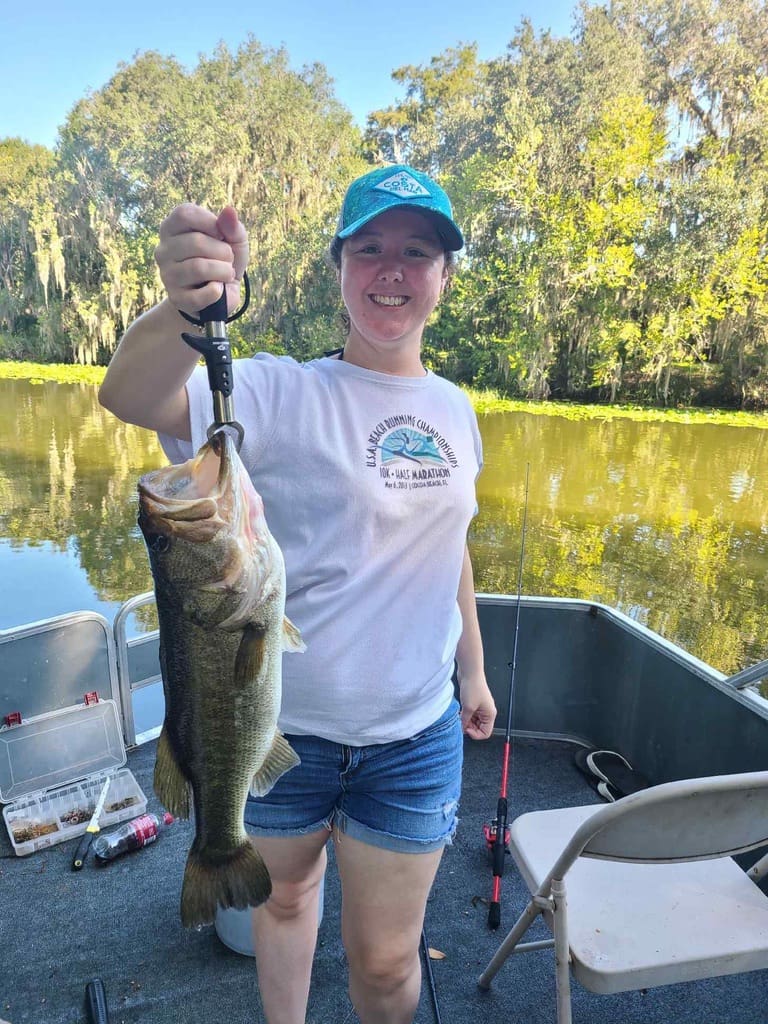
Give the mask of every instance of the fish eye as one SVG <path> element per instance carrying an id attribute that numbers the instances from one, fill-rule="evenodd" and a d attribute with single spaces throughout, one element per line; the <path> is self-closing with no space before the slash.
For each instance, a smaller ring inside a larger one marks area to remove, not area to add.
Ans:
<path id="1" fill-rule="evenodd" d="M 148 547 L 155 553 L 161 554 L 166 552 L 169 548 L 171 544 L 170 538 L 166 535 L 161 533 L 157 533 L 148 540 Z"/>

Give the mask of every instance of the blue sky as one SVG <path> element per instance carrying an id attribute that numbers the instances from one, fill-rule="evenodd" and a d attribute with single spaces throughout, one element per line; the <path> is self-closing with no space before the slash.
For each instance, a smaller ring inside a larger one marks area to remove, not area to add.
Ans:
<path id="1" fill-rule="evenodd" d="M 362 127 L 369 111 L 390 105 L 402 97 L 402 90 L 390 78 L 393 69 L 406 64 L 427 65 L 432 57 L 461 43 L 477 43 L 481 60 L 503 54 L 522 18 L 527 16 L 537 30 L 549 29 L 557 36 L 571 35 L 576 0 L 402 0 L 398 4 L 388 0 L 285 0 L 268 4 L 257 0 L 125 0 L 117 3 L 101 0 L 0 0 L 0 39 L 3 43 L 0 82 L 0 138 L 16 135 L 30 142 L 53 147 L 58 129 L 75 103 L 90 91 L 97 91 L 110 79 L 120 62 L 130 62 L 138 51 L 153 50 L 176 57 L 184 66 L 193 67 L 200 53 L 210 53 L 222 39 L 233 50 L 252 33 L 265 47 L 285 46 L 293 68 L 320 61 L 335 81 L 336 97 L 349 108 Z"/>

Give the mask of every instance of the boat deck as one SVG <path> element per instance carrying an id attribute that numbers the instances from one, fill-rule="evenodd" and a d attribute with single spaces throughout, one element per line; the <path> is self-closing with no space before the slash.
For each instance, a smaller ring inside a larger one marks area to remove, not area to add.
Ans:
<path id="1" fill-rule="evenodd" d="M 191 824 L 177 821 L 151 846 L 98 868 L 92 854 L 81 873 L 72 873 L 73 840 L 18 859 L 4 830 L 0 842 L 0 949 L 0 1019 L 14 1024 L 78 1024 L 84 1020 L 84 991 L 87 980 L 100 976 L 106 987 L 111 1024 L 187 1024 L 250 1024 L 262 1020 L 253 961 L 224 947 L 212 926 L 194 932 L 181 928 L 178 909 L 183 866 L 193 833 Z M 481 1019 L 501 1019 L 529 1024 L 555 1024 L 555 999 L 551 949 L 514 956 L 505 964 L 488 994 L 477 989 L 476 979 L 526 901 L 527 891 L 510 859 L 502 887 L 502 926 L 498 933 L 488 932 L 486 900 L 491 890 L 491 870 L 481 826 L 496 813 L 503 740 L 497 737 L 486 743 L 467 742 L 461 821 L 455 843 L 445 853 L 428 907 L 425 929 L 428 944 L 446 955 L 431 962 L 440 1016 L 436 1015 L 426 975 L 417 1023 L 472 1024 Z M 574 1024 L 579 1024 L 765 1024 L 768 1001 L 768 971 L 612 996 L 594 995 L 572 982 Z M 515 740 L 511 760 L 510 817 L 531 809 L 600 802 L 573 763 L 574 743 L 526 739 Z M 352 1024 L 356 1019 L 346 993 L 346 968 L 339 933 L 340 892 L 332 858 L 326 879 L 325 910 L 320 928 L 307 1021 L 313 1024 Z M 128 763 L 155 811 L 161 809 L 151 787 L 155 743 L 131 750 Z M 544 926 L 537 923 L 535 937 L 548 937 Z"/>

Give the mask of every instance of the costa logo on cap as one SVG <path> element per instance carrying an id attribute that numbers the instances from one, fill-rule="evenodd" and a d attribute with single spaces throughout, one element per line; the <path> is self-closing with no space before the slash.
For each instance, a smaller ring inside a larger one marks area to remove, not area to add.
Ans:
<path id="1" fill-rule="evenodd" d="M 378 184 L 374 186 L 375 189 L 395 195 L 407 197 L 427 197 L 432 194 L 409 173 L 405 171 L 401 171 Z"/>

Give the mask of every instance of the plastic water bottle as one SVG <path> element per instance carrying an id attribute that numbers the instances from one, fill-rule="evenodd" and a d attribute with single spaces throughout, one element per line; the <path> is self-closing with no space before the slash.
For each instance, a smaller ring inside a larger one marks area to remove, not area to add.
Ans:
<path id="1" fill-rule="evenodd" d="M 151 813 L 144 814 L 125 823 L 111 833 L 97 835 L 94 839 L 92 846 L 95 855 L 101 860 L 106 861 L 111 860 L 124 853 L 136 850 L 155 841 L 160 833 L 175 819 L 167 812 L 160 817 Z"/>

